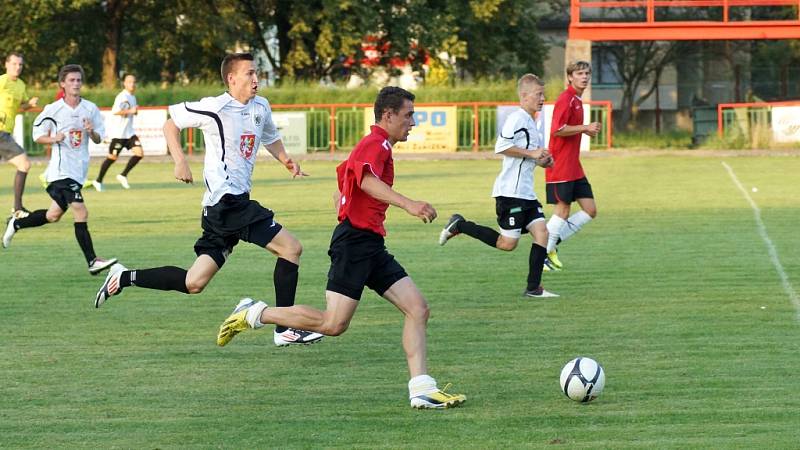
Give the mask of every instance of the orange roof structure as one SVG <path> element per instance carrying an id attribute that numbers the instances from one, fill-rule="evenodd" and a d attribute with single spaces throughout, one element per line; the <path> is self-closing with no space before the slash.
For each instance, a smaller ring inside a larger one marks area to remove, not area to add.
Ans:
<path id="1" fill-rule="evenodd" d="M 571 0 L 569 38 L 594 41 L 687 40 L 743 40 L 766 39 L 800 39 L 800 0 Z M 747 13 L 752 7 L 765 7 L 785 12 L 786 19 L 757 20 Z"/>

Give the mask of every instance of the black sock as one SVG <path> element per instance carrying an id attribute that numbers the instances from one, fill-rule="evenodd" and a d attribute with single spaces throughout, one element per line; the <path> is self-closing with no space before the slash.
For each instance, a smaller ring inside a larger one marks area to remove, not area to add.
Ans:
<path id="1" fill-rule="evenodd" d="M 457 222 L 456 229 L 458 231 L 481 241 L 490 246 L 496 248 L 497 241 L 500 235 L 497 231 L 488 227 L 477 224 L 467 220 Z"/>
<path id="2" fill-rule="evenodd" d="M 85 222 L 75 222 L 74 224 L 75 236 L 82 251 L 83 252 L 88 264 L 91 264 L 96 258 L 91 237 L 89 233 L 87 223 Z"/>
<path id="3" fill-rule="evenodd" d="M 129 160 L 125 168 L 121 173 L 121 175 L 127 177 L 128 174 L 136 165 L 142 158 L 142 157 L 134 155 Z"/>
<path id="4" fill-rule="evenodd" d="M 19 219 L 15 219 L 14 226 L 17 230 L 24 228 L 28 228 L 41 226 L 48 223 L 46 216 L 46 210 L 42 209 L 31 212 L 27 217 Z"/>
<path id="5" fill-rule="evenodd" d="M 546 248 L 534 243 L 531 248 L 529 256 L 529 270 L 527 282 L 527 290 L 536 290 L 541 284 L 543 265 L 547 252 Z"/>
<path id="6" fill-rule="evenodd" d="M 96 179 L 97 182 L 102 183 L 105 176 L 110 166 L 116 161 L 107 157 L 103 162 L 100 169 L 99 173 Z"/>
<path id="7" fill-rule="evenodd" d="M 120 277 L 120 287 L 126 287 L 131 285 L 144 288 L 169 291 L 172 290 L 188 294 L 188 290 L 186 287 L 186 280 L 187 270 L 173 266 L 164 266 L 156 268 L 127 271 Z"/>
<path id="8" fill-rule="evenodd" d="M 294 305 L 299 274 L 299 266 L 283 258 L 277 258 L 273 276 L 275 291 L 275 303 L 277 307 L 288 307 Z M 276 326 L 276 332 L 281 332 L 286 331 L 287 327 L 280 326 Z"/>
<path id="9" fill-rule="evenodd" d="M 21 210 L 23 207 L 22 202 L 22 198 L 24 191 L 27 172 L 23 172 L 18 170 L 16 172 L 14 184 L 14 211 Z"/>

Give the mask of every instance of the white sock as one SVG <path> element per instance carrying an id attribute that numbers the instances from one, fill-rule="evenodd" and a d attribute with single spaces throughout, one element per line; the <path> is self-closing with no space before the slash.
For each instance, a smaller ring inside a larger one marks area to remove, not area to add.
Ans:
<path id="1" fill-rule="evenodd" d="M 547 252 L 549 253 L 554 250 L 561 235 L 561 230 L 567 222 L 559 216 L 553 215 L 547 223 L 547 229 L 549 234 L 547 246 Z"/>
<path id="2" fill-rule="evenodd" d="M 430 394 L 438 391 L 437 385 L 435 379 L 425 373 L 424 375 L 419 375 L 411 379 L 408 384 L 409 392 L 409 399 L 420 395 Z"/>
<path id="3" fill-rule="evenodd" d="M 569 217 L 565 225 L 561 231 L 561 238 L 562 242 L 567 240 L 570 237 L 576 233 L 586 224 L 592 220 L 592 217 L 582 210 Z"/>
<path id="4" fill-rule="evenodd" d="M 269 306 L 261 300 L 257 302 L 248 308 L 246 316 L 246 320 L 251 327 L 255 329 L 265 326 L 260 320 L 262 312 Z"/>

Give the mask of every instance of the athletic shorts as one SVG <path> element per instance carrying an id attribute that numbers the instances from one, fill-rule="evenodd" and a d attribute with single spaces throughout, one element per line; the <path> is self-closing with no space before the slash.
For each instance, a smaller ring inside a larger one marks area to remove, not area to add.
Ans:
<path id="1" fill-rule="evenodd" d="M 581 198 L 594 198 L 591 186 L 586 177 L 574 181 L 555 183 L 546 183 L 546 195 L 548 204 L 556 204 L 560 202 L 569 204 Z"/>
<path id="2" fill-rule="evenodd" d="M 25 153 L 24 149 L 14 140 L 12 135 L 4 131 L 0 131 L 0 160 L 9 160 L 21 154 Z"/>
<path id="3" fill-rule="evenodd" d="M 510 197 L 504 197 L 500 196 L 495 198 L 496 202 L 496 213 L 501 235 L 512 238 L 519 239 L 522 233 L 522 229 L 528 230 L 535 221 L 543 221 L 545 218 L 541 203 L 537 200 L 522 199 Z"/>
<path id="4" fill-rule="evenodd" d="M 328 275 L 327 290 L 341 294 L 359 301 L 365 286 L 371 289 L 381 296 L 395 283 L 408 275 L 403 268 L 387 250 L 382 236 L 373 232 L 354 228 L 347 219 L 334 229 L 328 254 L 332 260 Z"/>
<path id="5" fill-rule="evenodd" d="M 81 193 L 82 184 L 72 179 L 67 178 L 58 180 L 57 180 L 49 184 L 46 190 L 50 196 L 58 205 L 62 211 L 66 211 L 71 203 L 85 203 Z"/>
<path id="6" fill-rule="evenodd" d="M 139 139 L 135 134 L 129 138 L 125 139 L 120 138 L 116 138 L 112 139 L 109 145 L 109 154 L 114 154 L 118 156 L 122 150 L 127 149 L 131 149 L 135 147 L 141 147 L 141 143 Z"/>
<path id="7" fill-rule="evenodd" d="M 264 247 L 271 242 L 283 227 L 273 220 L 274 214 L 272 210 L 263 207 L 256 201 L 249 199 L 249 193 L 239 195 L 225 194 L 216 205 L 204 207 L 201 222 L 203 234 L 195 243 L 194 249 L 197 256 L 204 254 L 209 255 L 221 269 L 230 253 L 240 240 Z"/>

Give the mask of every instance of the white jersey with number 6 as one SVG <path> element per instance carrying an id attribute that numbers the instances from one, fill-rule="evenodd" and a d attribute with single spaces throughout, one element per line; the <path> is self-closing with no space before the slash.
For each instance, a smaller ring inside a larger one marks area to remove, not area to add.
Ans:
<path id="1" fill-rule="evenodd" d="M 495 153 L 499 153 L 513 147 L 530 150 L 544 147 L 544 126 L 541 113 L 538 120 L 534 120 L 525 110 L 519 109 L 510 114 L 504 122 L 500 135 L 498 135 L 495 147 Z M 508 156 L 504 155 L 501 170 L 494 183 L 492 197 L 508 197 L 532 200 L 537 199 L 534 189 L 534 182 L 533 171 L 535 167 L 534 159 Z"/>
<path id="2" fill-rule="evenodd" d="M 80 183 L 84 182 L 88 173 L 89 157 L 88 144 L 90 137 L 84 128 L 84 119 L 89 119 L 92 123 L 94 131 L 99 134 L 102 140 L 105 136 L 105 129 L 103 117 L 95 104 L 83 98 L 74 110 L 61 99 L 53 103 L 46 105 L 43 110 L 35 119 L 32 134 L 34 140 L 44 136 L 54 136 L 61 131 L 65 136 L 64 140 L 51 146 L 51 156 L 46 173 L 47 181 L 51 182 L 69 178 Z"/>
<path id="3" fill-rule="evenodd" d="M 241 103 L 226 92 L 218 97 L 207 97 L 195 102 L 187 102 L 169 106 L 169 113 L 178 129 L 195 128 L 202 130 L 205 144 L 205 155 L 203 176 L 206 189 L 202 202 L 202 206 L 213 206 L 227 193 L 235 195 L 250 192 L 252 184 L 251 179 L 257 152 L 259 146 L 272 144 L 281 138 L 273 121 L 269 104 L 265 98 L 256 96 L 246 104 Z"/>

